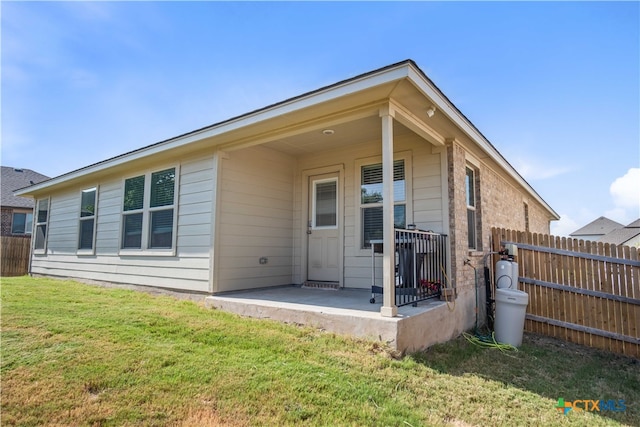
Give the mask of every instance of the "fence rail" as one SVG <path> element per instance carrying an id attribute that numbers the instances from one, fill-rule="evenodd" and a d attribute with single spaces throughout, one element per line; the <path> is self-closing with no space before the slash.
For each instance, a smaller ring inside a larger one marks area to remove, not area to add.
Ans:
<path id="1" fill-rule="evenodd" d="M 2 236 L 0 240 L 1 245 L 0 260 L 1 258 L 0 273 L 1 276 L 20 276 L 28 273 L 30 252 L 30 245 L 31 239 L 28 237 L 22 237 Z"/>
<path id="2" fill-rule="evenodd" d="M 637 248 L 609 244 L 494 228 L 492 232 L 493 251 L 499 251 L 504 244 L 512 243 L 518 245 L 519 287 L 530 295 L 524 330 L 556 337 L 573 342 L 640 358 L 640 265 Z"/>

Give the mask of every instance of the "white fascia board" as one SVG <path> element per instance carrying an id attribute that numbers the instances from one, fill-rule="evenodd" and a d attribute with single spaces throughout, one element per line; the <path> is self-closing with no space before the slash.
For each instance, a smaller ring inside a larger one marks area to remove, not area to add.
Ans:
<path id="1" fill-rule="evenodd" d="M 413 82 L 415 86 L 434 102 L 438 110 L 447 116 L 485 152 L 515 180 L 524 188 L 557 219 L 560 219 L 559 215 L 547 204 L 533 188 L 495 148 L 469 121 L 466 117 L 443 96 L 442 92 L 426 79 L 421 71 L 411 67 L 408 78 Z"/>
<path id="2" fill-rule="evenodd" d="M 398 103 L 392 100 L 389 102 L 393 117 L 399 122 L 429 142 L 436 146 L 445 146 L 446 139 L 436 131 Z"/>
<path id="3" fill-rule="evenodd" d="M 142 148 L 66 174 L 32 186 L 15 191 L 15 195 L 24 196 L 53 187 L 64 182 L 76 179 L 136 160 L 184 146 L 202 139 L 210 138 L 267 120 L 281 116 L 306 108 L 374 87 L 405 78 L 409 75 L 410 67 L 406 62 L 395 67 L 384 69 L 352 80 L 348 80 L 276 104 L 199 130 Z"/>

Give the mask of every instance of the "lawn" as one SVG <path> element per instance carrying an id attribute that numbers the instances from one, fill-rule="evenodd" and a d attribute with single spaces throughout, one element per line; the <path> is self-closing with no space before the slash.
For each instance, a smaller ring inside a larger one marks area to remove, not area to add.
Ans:
<path id="1" fill-rule="evenodd" d="M 265 425 L 379 426 L 480 425 L 640 425 L 640 361 L 527 334 L 519 352 L 480 348 L 461 338 L 400 359 L 380 343 L 353 339 L 303 327 L 241 317 L 205 308 L 202 304 L 139 292 L 86 285 L 74 282 L 23 277 L 1 279 L 1 425 L 204 425 L 256 426 Z M 624 399 L 626 411 L 571 411 L 565 416 L 554 408 L 561 397 L 568 401 L 580 399 Z"/>

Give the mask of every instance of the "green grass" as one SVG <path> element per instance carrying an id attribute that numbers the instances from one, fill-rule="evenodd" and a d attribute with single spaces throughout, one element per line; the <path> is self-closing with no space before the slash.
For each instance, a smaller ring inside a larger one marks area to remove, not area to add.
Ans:
<path id="1" fill-rule="evenodd" d="M 238 317 L 188 301 L 138 292 L 89 286 L 73 282 L 23 277 L 2 279 L 1 425 L 287 425 L 420 426 L 431 425 L 640 425 L 640 365 L 639 361 L 527 334 L 519 352 L 504 352 L 476 347 L 462 338 L 398 360 L 382 344 L 338 336 L 309 328 Z M 626 399 L 626 412 L 573 412 L 565 417 L 554 409 L 557 399 Z"/>

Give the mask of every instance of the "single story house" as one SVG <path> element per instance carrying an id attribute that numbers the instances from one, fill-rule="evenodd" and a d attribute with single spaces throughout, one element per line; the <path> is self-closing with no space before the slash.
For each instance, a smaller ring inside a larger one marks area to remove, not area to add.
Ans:
<path id="1" fill-rule="evenodd" d="M 396 318 L 397 255 L 395 229 L 415 228 L 447 236 L 446 260 L 439 265 L 454 288 L 458 310 L 447 320 L 449 338 L 474 325 L 475 272 L 464 265 L 467 260 L 478 265 L 488 250 L 491 226 L 548 233 L 551 221 L 560 217 L 418 67 L 408 59 L 292 98 L 285 101 L 79 169 L 19 191 L 18 195 L 36 198 L 31 274 L 174 289 L 217 295 L 233 291 L 309 283 L 333 284 L 340 288 L 372 288 L 372 271 L 377 271 L 383 296 L 377 317 Z M 383 243 L 378 264 L 372 268 L 372 245 Z"/>

